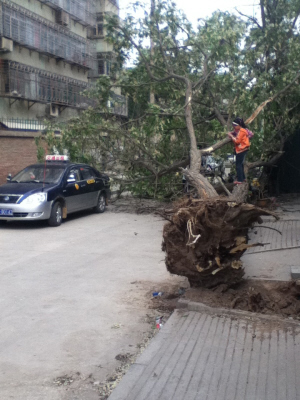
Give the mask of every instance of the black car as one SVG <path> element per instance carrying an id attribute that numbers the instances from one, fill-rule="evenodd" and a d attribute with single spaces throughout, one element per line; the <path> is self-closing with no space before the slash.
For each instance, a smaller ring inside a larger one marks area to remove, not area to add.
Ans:
<path id="1" fill-rule="evenodd" d="M 67 156 L 47 156 L 44 164 L 35 164 L 27 167 L 13 177 L 7 177 L 8 183 L 0 186 L 0 221 L 9 221 L 48 220 L 49 226 L 59 226 L 64 218 L 71 213 L 87 209 L 93 209 L 97 213 L 103 213 L 110 197 L 110 183 L 107 175 L 101 173 L 94 168 L 85 164 L 73 163 L 69 162 Z"/>

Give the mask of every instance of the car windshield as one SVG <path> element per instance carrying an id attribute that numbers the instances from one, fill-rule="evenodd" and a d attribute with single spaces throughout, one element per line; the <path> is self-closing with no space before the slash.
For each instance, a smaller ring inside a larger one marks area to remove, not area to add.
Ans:
<path id="1" fill-rule="evenodd" d="M 53 183 L 57 183 L 60 179 L 62 175 L 66 168 L 55 166 L 46 166 L 46 168 L 42 165 L 40 166 L 34 166 L 28 167 L 23 170 L 16 175 L 10 182 L 25 183 L 33 182 L 38 183 L 46 183 L 50 184 Z"/>

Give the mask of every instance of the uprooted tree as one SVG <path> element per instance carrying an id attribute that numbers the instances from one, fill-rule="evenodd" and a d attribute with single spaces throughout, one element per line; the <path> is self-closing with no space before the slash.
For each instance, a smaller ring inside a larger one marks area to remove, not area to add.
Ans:
<path id="1" fill-rule="evenodd" d="M 113 80 L 105 77 L 99 80 L 93 94 L 97 102 L 95 109 L 89 109 L 67 127 L 59 143 L 48 135 L 48 144 L 69 149 L 72 158 L 91 157 L 93 153 L 105 159 L 111 169 L 115 169 L 118 179 L 122 173 L 121 184 L 136 192 L 146 190 L 154 195 L 179 182 L 175 174 L 181 169 L 198 194 L 197 199 L 183 199 L 163 215 L 169 220 L 164 229 L 164 248 L 167 254 L 166 262 L 169 272 L 187 276 L 191 284 L 212 286 L 220 282 L 237 282 L 243 274 L 240 257 L 247 248 L 247 230 L 268 212 L 244 203 L 248 184 L 240 185 L 225 197 L 219 197 L 214 187 L 200 172 L 202 156 L 224 148 L 230 141 L 225 134 L 230 129 L 232 118 L 237 115 L 244 117 L 256 133 L 251 152 L 256 159 L 251 166 L 273 163 L 280 156 L 285 139 L 293 132 L 298 122 L 299 110 L 299 41 L 297 21 L 300 9 L 298 0 L 260 0 L 261 18 L 245 17 L 241 19 L 227 13 L 215 13 L 210 19 L 200 22 L 196 32 L 183 15 L 175 9 L 173 4 L 163 1 L 152 2 L 152 12 L 137 20 L 130 16 L 120 24 L 117 18 L 108 18 L 106 30 L 116 50 L 115 68 L 135 53 L 136 61 L 134 66 L 115 75 Z M 131 99 L 130 118 L 125 121 L 113 116 L 107 107 L 111 91 L 117 86 Z M 199 152 L 199 142 L 203 146 Z"/>

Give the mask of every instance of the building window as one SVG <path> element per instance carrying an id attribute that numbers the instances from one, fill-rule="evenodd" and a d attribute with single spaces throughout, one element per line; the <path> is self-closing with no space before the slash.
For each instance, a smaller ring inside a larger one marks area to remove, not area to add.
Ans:
<path id="1" fill-rule="evenodd" d="M 97 17 L 97 35 L 99 36 L 103 36 L 104 34 L 103 23 L 104 25 L 104 19 L 103 14 L 98 14 Z"/>
<path id="2" fill-rule="evenodd" d="M 105 61 L 103 60 L 98 60 L 98 74 L 101 75 L 105 75 Z"/>
<path id="3" fill-rule="evenodd" d="M 99 36 L 103 36 L 103 23 L 98 23 L 97 26 L 97 35 Z"/>

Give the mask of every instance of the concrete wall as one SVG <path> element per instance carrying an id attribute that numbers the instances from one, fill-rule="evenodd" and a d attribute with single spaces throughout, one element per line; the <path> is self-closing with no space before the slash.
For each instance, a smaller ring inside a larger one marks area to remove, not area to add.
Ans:
<path id="1" fill-rule="evenodd" d="M 105 39 L 96 39 L 96 51 L 97 53 L 108 52 L 112 52 L 113 50 L 113 46 L 105 41 Z"/>

